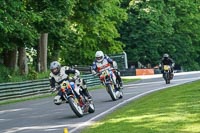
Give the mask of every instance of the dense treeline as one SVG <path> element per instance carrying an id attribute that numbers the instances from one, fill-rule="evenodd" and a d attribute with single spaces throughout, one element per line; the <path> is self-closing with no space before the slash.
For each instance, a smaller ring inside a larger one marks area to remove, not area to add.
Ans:
<path id="1" fill-rule="evenodd" d="M 0 47 L 1 65 L 15 72 L 19 72 L 24 76 L 34 70 L 38 72 L 43 72 L 47 71 L 49 62 L 53 60 L 60 60 L 63 64 L 74 65 L 90 65 L 93 60 L 96 50 L 101 50 L 108 54 L 113 54 L 126 52 L 128 56 L 129 65 L 136 64 L 140 62 L 145 65 L 150 63 L 152 67 L 158 64 L 163 53 L 169 53 L 171 57 L 175 60 L 177 64 L 181 66 L 186 70 L 198 70 L 200 66 L 200 1 L 196 0 L 131 0 L 114 0 L 110 1 L 106 0 L 61 0 L 57 1 L 51 0 L 18 0 L 12 1 L 2 0 L 0 6 Z"/>
<path id="2" fill-rule="evenodd" d="M 196 0 L 140 0 L 130 1 L 127 11 L 129 16 L 127 21 L 123 25 L 120 29 L 121 36 L 120 40 L 126 45 L 126 50 L 129 56 L 128 57 L 130 62 L 140 61 L 143 64 L 147 64 L 149 63 L 154 66 L 159 63 L 159 60 L 163 53 L 169 53 L 176 63 L 181 66 L 186 70 L 199 70 L 200 66 L 200 25 L 200 1 Z"/>

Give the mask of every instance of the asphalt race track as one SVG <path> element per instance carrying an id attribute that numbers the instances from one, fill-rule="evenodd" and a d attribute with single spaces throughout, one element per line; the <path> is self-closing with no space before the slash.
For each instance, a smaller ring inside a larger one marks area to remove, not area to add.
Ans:
<path id="1" fill-rule="evenodd" d="M 22 102 L 14 104 L 4 105 L 0 106 L 0 133 L 63 133 L 63 129 L 67 128 L 70 133 L 79 133 L 81 129 L 100 119 L 107 114 L 126 104 L 127 104 L 131 101 L 153 92 L 163 89 L 167 89 L 169 87 L 178 85 L 193 81 L 200 79 L 200 72 L 191 72 L 187 73 L 175 73 L 175 77 L 171 82 L 171 84 L 165 84 L 165 82 L 162 78 L 161 75 L 140 77 L 144 79 L 133 83 L 129 83 L 124 85 L 124 98 L 116 101 L 112 101 L 110 97 L 107 93 L 105 89 L 101 89 L 90 91 L 93 97 L 96 109 L 94 113 L 90 114 L 86 114 L 81 118 L 79 118 L 73 113 L 68 104 L 63 104 L 58 106 L 53 104 L 53 97 L 34 100 Z"/>

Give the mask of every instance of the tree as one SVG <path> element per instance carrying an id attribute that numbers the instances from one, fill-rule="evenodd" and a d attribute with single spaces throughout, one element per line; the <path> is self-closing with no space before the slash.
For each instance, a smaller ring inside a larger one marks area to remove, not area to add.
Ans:
<path id="1" fill-rule="evenodd" d="M 176 16 L 176 20 L 173 24 L 174 30 L 175 31 L 171 39 L 171 43 L 175 46 L 175 50 L 173 55 L 178 64 L 182 65 L 183 66 L 185 70 L 196 70 L 200 69 L 199 56 L 200 46 L 199 48 L 200 38 L 200 30 L 199 32 L 200 24 L 200 12 L 199 5 L 200 7 L 200 2 L 195 0 L 183 0 L 179 2 L 175 0 L 171 0 L 173 1 L 167 1 L 166 4 L 171 7 L 174 7 Z"/>
<path id="2" fill-rule="evenodd" d="M 127 52 L 130 63 L 137 63 L 139 60 L 143 64 L 151 63 L 153 66 L 159 63 L 160 59 L 164 53 L 168 53 L 175 61 L 179 65 L 183 67 L 188 70 L 198 70 L 200 65 L 198 60 L 199 58 L 199 40 L 199 21 L 200 23 L 199 14 L 199 2 L 194 0 L 192 1 L 188 0 L 184 0 L 180 2 L 176 0 L 142 0 L 130 1 L 127 12 L 129 13 L 128 21 L 123 24 L 123 25 L 120 29 L 121 37 L 121 41 L 126 44 L 125 51 Z M 123 5 L 128 5 L 127 3 Z"/>
<path id="3" fill-rule="evenodd" d="M 72 8 L 74 4 L 74 0 L 69 1 L 69 0 L 56 1 L 52 0 L 40 0 L 42 1 L 29 0 L 28 5 L 27 3 L 28 9 L 31 9 L 41 18 L 40 21 L 35 22 L 34 25 L 40 35 L 40 40 L 37 49 L 38 47 L 38 60 L 37 58 L 39 68 L 38 69 L 38 70 L 45 71 L 47 70 L 47 48 L 50 50 L 48 56 L 50 56 L 54 55 L 55 51 L 59 53 L 61 49 L 62 45 L 65 45 L 64 40 L 65 42 L 67 37 L 62 38 L 64 35 L 59 34 L 66 31 L 65 27 L 66 28 L 68 24 L 68 17 L 72 12 Z M 47 41 L 51 44 L 47 46 Z M 55 59 L 57 58 L 58 60 L 59 54 Z M 67 36 L 66 33 L 65 36 Z M 47 39 L 48 37 L 49 41 Z M 53 39 L 57 38 L 56 39 L 56 40 Z M 53 48 L 57 47 L 56 48 L 56 49 Z"/>
<path id="4" fill-rule="evenodd" d="M 1 38 L 0 43 L 2 50 L 1 54 L 4 60 L 4 65 L 15 70 L 16 70 L 17 62 L 17 50 L 20 53 L 17 48 L 22 48 L 31 46 L 37 36 L 35 29 L 31 26 L 31 22 L 34 22 L 35 14 L 30 11 L 27 11 L 25 5 L 25 1 L 7 1 L 3 0 L 0 6 L 0 14 L 1 12 L 0 19 L 0 34 Z M 24 67 L 23 67 L 23 69 L 29 69 Z M 25 61 L 23 64 L 26 63 Z M 22 70 L 22 71 L 26 72 L 23 70 Z M 23 73 L 26 74 L 28 73 Z"/>
<path id="5" fill-rule="evenodd" d="M 94 53 L 95 55 L 96 50 L 101 50 L 109 54 L 121 52 L 123 51 L 123 44 L 116 39 L 120 37 L 120 35 L 117 30 L 117 26 L 125 20 L 127 16 L 125 10 L 120 8 L 120 0 L 105 1 L 107 0 L 95 1 L 86 1 L 78 0 L 73 10 L 74 12 L 70 18 L 71 22 L 71 32 L 68 39 L 67 44 L 63 47 L 62 58 L 66 60 L 63 61 L 67 64 L 83 64 L 87 65 L 91 63 L 94 58 Z"/>
<path id="6" fill-rule="evenodd" d="M 173 10 L 166 9 L 164 2 L 162 0 L 159 0 L 155 1 L 135 1 L 135 4 L 133 1 L 130 3 L 127 11 L 129 15 L 129 17 L 128 21 L 123 24 L 120 31 L 121 35 L 121 39 L 126 45 L 125 51 L 127 52 L 129 62 L 132 63 L 136 63 L 139 61 L 146 65 L 146 64 L 150 63 L 153 65 L 159 64 L 158 63 L 160 56 L 160 49 L 164 45 L 167 38 L 173 34 L 173 27 L 170 25 L 173 23 L 174 19 L 174 15 Z"/>

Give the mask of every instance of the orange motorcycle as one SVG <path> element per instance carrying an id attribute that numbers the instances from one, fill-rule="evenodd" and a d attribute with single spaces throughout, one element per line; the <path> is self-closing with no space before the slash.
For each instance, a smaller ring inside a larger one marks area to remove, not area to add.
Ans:
<path id="1" fill-rule="evenodd" d="M 57 86 L 57 90 L 60 91 L 61 97 L 60 99 L 66 103 L 70 103 L 69 104 L 72 110 L 78 117 L 82 117 L 84 114 L 85 113 L 91 113 L 95 112 L 95 107 L 93 102 L 94 101 L 90 99 L 90 100 L 81 92 L 83 91 L 80 91 L 80 95 L 79 97 L 81 98 L 78 98 L 78 97 L 74 89 L 76 88 L 74 87 L 76 87 L 74 82 L 70 82 L 67 80 L 63 80 L 60 85 L 58 88 Z"/>
<path id="2" fill-rule="evenodd" d="M 120 89 L 120 85 L 118 81 L 117 79 L 116 81 L 116 77 L 113 71 L 111 70 L 113 69 L 108 68 L 110 69 L 106 69 L 100 73 L 99 72 L 99 77 L 101 81 L 101 83 L 105 86 L 108 93 L 113 101 L 114 101 L 123 97 L 123 93 L 121 87 Z"/>

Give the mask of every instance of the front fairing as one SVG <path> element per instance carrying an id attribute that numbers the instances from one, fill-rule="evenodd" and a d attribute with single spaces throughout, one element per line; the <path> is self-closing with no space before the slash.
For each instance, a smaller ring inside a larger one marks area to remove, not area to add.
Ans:
<path id="1" fill-rule="evenodd" d="M 74 91 L 73 86 L 74 88 L 74 82 L 73 84 L 71 83 L 67 80 L 63 81 L 60 85 L 60 90 L 63 96 L 65 96 L 67 99 L 69 97 L 74 96 Z"/>
<path id="2" fill-rule="evenodd" d="M 106 85 L 111 84 L 113 83 L 112 78 L 113 78 L 113 74 L 112 70 L 106 69 L 108 70 L 103 71 L 100 76 L 100 80 Z"/>

